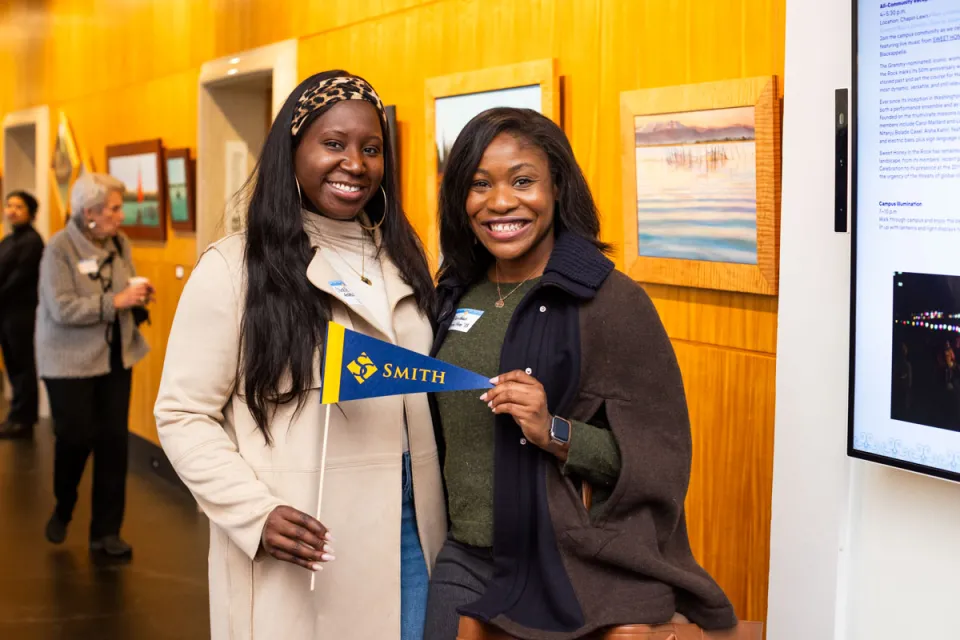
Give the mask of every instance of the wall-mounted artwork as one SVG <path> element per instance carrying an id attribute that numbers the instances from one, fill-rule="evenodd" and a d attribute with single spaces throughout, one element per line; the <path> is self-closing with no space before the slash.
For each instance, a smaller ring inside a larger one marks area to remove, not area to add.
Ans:
<path id="1" fill-rule="evenodd" d="M 760 78 L 636 91 L 621 94 L 621 121 L 626 269 L 638 281 L 773 295 L 777 292 L 779 244 L 780 114 L 777 78 Z"/>
<path id="2" fill-rule="evenodd" d="M 398 197 L 399 197 L 401 181 L 399 138 L 399 127 L 396 115 L 396 106 L 391 105 L 385 107 L 388 130 L 386 134 L 388 138 L 392 153 L 393 166 L 395 167 L 396 173 Z"/>
<path id="3" fill-rule="evenodd" d="M 428 79 L 426 83 L 426 139 L 428 193 L 427 212 L 433 219 L 437 209 L 437 198 L 447 156 L 461 130 L 473 117 L 486 110 L 496 107 L 530 108 L 540 112 L 559 124 L 561 103 L 559 78 L 554 60 L 548 59 L 498 67 Z M 439 260 L 439 236 L 436 224 L 429 224 L 426 246 L 434 267 Z"/>
<path id="4" fill-rule="evenodd" d="M 54 148 L 52 156 L 51 168 L 53 173 L 55 186 L 55 200 L 64 221 L 69 214 L 69 191 L 72 184 L 80 174 L 82 167 L 81 157 L 69 121 L 64 113 L 60 111 Z"/>
<path id="5" fill-rule="evenodd" d="M 195 230 L 195 162 L 190 156 L 190 151 L 188 148 L 165 150 L 166 168 L 167 198 L 170 210 L 171 225 L 175 230 L 191 232 Z"/>
<path id="6" fill-rule="evenodd" d="M 166 237 L 166 188 L 164 174 L 162 142 L 158 139 L 107 147 L 107 172 L 122 181 L 126 188 L 123 207 L 125 217 L 122 230 L 129 236 L 136 239 L 164 241 Z"/>
<path id="7" fill-rule="evenodd" d="M 224 177 L 226 209 L 224 219 L 226 233 L 234 233 L 243 230 L 246 224 L 246 207 L 250 193 L 245 188 L 249 174 L 248 161 L 250 152 L 247 143 L 241 139 L 234 139 L 225 141 L 224 154 Z"/>

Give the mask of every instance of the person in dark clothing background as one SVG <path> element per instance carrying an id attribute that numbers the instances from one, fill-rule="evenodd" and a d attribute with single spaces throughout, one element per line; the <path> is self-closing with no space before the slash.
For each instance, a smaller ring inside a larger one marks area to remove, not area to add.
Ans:
<path id="1" fill-rule="evenodd" d="M 0 424 L 0 438 L 15 438 L 30 437 L 38 417 L 38 385 L 34 347 L 34 332 L 38 295 L 39 266 L 44 248 L 44 241 L 32 225 L 38 210 L 38 201 L 31 195 L 22 191 L 14 191 L 6 197 L 5 217 L 12 227 L 12 232 L 0 242 L 0 348 L 13 392 L 12 406 L 6 421 Z"/>

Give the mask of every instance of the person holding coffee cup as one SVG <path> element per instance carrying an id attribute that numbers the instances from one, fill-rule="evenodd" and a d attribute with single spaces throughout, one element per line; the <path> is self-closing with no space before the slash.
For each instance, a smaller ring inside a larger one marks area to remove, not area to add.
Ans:
<path id="1" fill-rule="evenodd" d="M 129 239 L 120 231 L 124 216 L 124 183 L 106 174 L 86 173 L 74 183 L 70 199 L 72 215 L 67 227 L 53 236 L 41 260 L 36 335 L 37 369 L 48 391 L 56 438 L 54 469 L 55 509 L 47 524 L 45 536 L 53 545 L 64 542 L 77 498 L 77 488 L 90 454 L 94 457 L 93 501 L 90 541 L 90 551 L 116 558 L 130 558 L 133 548 L 119 537 L 124 513 L 128 447 L 128 418 L 133 366 L 145 356 L 149 348 L 138 328 L 155 291 L 148 279 L 136 276 Z"/>

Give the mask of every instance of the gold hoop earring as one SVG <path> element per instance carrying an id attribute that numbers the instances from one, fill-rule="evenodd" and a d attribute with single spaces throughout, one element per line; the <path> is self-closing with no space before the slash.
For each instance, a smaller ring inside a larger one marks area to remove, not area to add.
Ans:
<path id="1" fill-rule="evenodd" d="M 298 198 L 301 210 L 303 208 L 302 193 L 300 185 L 298 180 L 295 175 L 295 183 L 297 188 L 298 194 Z"/>
<path id="2" fill-rule="evenodd" d="M 387 198 L 385 190 L 381 183 L 380 187 L 383 197 L 384 202 L 383 211 L 381 218 L 374 226 L 370 227 L 365 227 L 362 223 L 358 222 L 362 229 L 366 230 L 371 232 L 377 230 L 382 224 L 386 216 L 387 208 Z"/>

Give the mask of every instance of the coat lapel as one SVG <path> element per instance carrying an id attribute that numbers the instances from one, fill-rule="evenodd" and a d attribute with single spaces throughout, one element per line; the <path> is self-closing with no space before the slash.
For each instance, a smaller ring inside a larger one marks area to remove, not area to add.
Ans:
<path id="1" fill-rule="evenodd" d="M 385 259 L 381 259 L 381 265 L 390 312 L 396 325 L 396 314 L 399 303 L 404 299 L 408 297 L 413 296 L 415 292 L 411 286 L 405 282 L 401 273 L 395 264 L 384 251 L 383 255 Z"/>
<path id="2" fill-rule="evenodd" d="M 109 255 L 108 250 L 92 243 L 77 227 L 71 220 L 67 227 L 67 233 L 76 248 L 82 259 L 95 259 L 99 263 Z"/>
<path id="3" fill-rule="evenodd" d="M 353 291 L 354 299 L 348 299 L 343 290 L 334 287 L 331 283 L 343 280 L 342 276 L 323 255 L 318 247 L 319 241 L 312 236 L 311 242 L 314 247 L 314 255 L 307 269 L 308 280 L 317 288 L 341 302 L 349 312 L 357 315 L 382 334 L 380 338 L 389 342 L 391 333 L 396 335 L 400 344 L 400 330 L 405 320 L 398 316 L 398 309 L 402 301 L 414 295 L 414 290 L 404 279 L 400 271 L 391 259 L 387 251 L 381 251 L 380 265 L 391 318 L 394 330 L 390 331 L 377 320 L 363 301 L 362 292 Z M 316 226 L 317 222 L 309 212 L 304 212 L 305 229 L 309 235 L 318 233 Z M 382 239 L 378 231 L 375 235 L 375 242 L 379 245 Z"/>
<path id="4" fill-rule="evenodd" d="M 317 248 L 307 269 L 307 278 L 315 287 L 339 301 L 347 308 L 382 333 L 386 338 L 387 334 L 356 292 L 350 292 L 354 295 L 351 300 L 342 288 L 335 287 L 332 283 L 342 281 L 342 276 L 323 256 L 321 251 Z"/>

